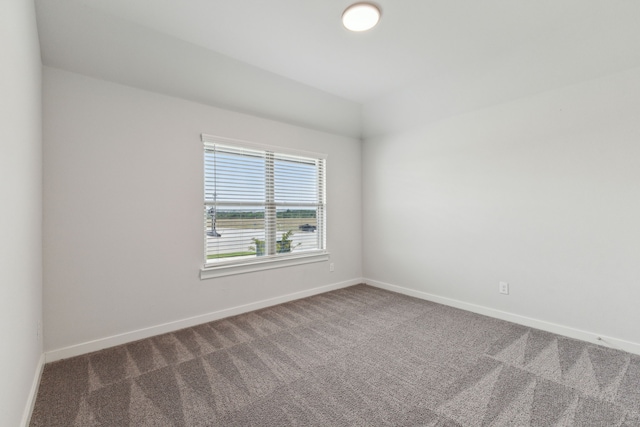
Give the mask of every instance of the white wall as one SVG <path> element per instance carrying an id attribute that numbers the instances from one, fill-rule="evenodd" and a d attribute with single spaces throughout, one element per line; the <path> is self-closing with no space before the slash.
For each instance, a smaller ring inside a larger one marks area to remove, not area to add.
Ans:
<path id="1" fill-rule="evenodd" d="M 44 65 L 214 106 L 328 132 L 360 137 L 361 106 L 355 103 L 198 46 L 86 7 L 79 7 L 71 1 L 36 1 Z"/>
<path id="2" fill-rule="evenodd" d="M 631 342 L 630 348 L 640 349 L 640 285 L 640 68 L 418 127 L 366 139 L 363 145 L 363 269 L 365 277 L 381 284 L 389 284 L 430 295 L 513 314 Z M 498 295 L 498 281 L 510 282 L 511 295 Z M 401 106 L 410 111 L 411 103 Z"/>
<path id="3" fill-rule="evenodd" d="M 356 139 L 321 132 L 245 115 L 45 67 L 44 72 L 44 297 L 45 351 L 56 350 L 243 305 L 328 285 L 360 280 L 361 275 L 361 142 Z M 331 273 L 326 262 L 200 281 L 199 273 L 203 258 L 202 175 L 202 145 L 199 133 L 205 133 L 328 154 L 328 246 L 336 271 Z"/>
<path id="4" fill-rule="evenodd" d="M 42 138 L 41 105 L 41 65 L 33 2 L 24 0 L 6 0 L 0 4 L 0 67 L 2 74 L 0 82 L 0 217 L 0 340 L 2 349 L 0 355 L 0 426 L 20 426 L 23 415 L 29 412 L 30 396 L 35 377 L 39 374 L 39 363 L 42 350 L 42 339 L 36 334 L 42 311 L 41 202 L 42 198 L 41 145 Z"/>

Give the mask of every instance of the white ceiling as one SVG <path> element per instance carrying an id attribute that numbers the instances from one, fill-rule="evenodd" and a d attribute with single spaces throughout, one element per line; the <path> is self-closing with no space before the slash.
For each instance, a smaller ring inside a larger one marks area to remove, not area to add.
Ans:
<path id="1" fill-rule="evenodd" d="M 484 84 L 500 85 L 506 73 L 516 84 L 534 82 L 535 90 L 596 77 L 640 64 L 640 0 L 378 0 L 383 13 L 380 24 L 368 33 L 351 33 L 342 27 L 340 20 L 343 11 L 352 1 L 343 0 L 55 0 L 35 0 L 40 10 L 38 18 L 41 38 L 52 38 L 52 42 L 42 44 L 44 64 L 72 64 L 74 59 L 85 67 L 100 67 L 101 55 L 91 55 L 79 48 L 64 48 L 63 35 L 75 26 L 90 40 L 102 43 L 97 49 L 104 51 L 107 39 L 127 26 L 135 25 L 165 40 L 169 37 L 198 47 L 214 55 L 228 57 L 359 104 L 365 104 L 414 84 L 437 90 L 442 87 L 469 86 L 471 77 Z M 82 13 L 104 16 L 103 25 L 83 24 Z M 66 12 L 57 14 L 54 10 L 63 6 Z M 495 74 L 501 80 L 493 81 L 489 77 Z M 136 38 L 131 30 L 127 37 Z M 137 40 L 129 40 L 133 47 Z M 513 62 L 513 58 L 527 59 Z"/>

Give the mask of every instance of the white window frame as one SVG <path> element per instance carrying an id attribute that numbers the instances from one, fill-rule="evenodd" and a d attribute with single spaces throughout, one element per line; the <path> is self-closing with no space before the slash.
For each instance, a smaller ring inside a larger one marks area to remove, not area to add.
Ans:
<path id="1" fill-rule="evenodd" d="M 216 144 L 262 151 L 270 153 L 289 155 L 321 160 L 324 166 L 321 170 L 322 174 L 319 178 L 318 189 L 323 213 L 318 220 L 318 228 L 317 232 L 321 233 L 320 249 L 308 250 L 298 253 L 294 252 L 283 254 L 261 256 L 249 259 L 245 258 L 225 261 L 207 262 L 206 235 L 206 226 L 203 234 L 204 246 L 204 263 L 200 272 L 201 280 L 220 277 L 286 267 L 304 264 L 329 261 L 330 255 L 326 248 L 326 164 L 327 154 L 285 148 L 205 134 L 201 134 L 201 138 L 204 148 L 209 144 Z M 203 172 L 203 186 L 205 181 Z M 204 201 L 206 206 L 208 202 Z"/>

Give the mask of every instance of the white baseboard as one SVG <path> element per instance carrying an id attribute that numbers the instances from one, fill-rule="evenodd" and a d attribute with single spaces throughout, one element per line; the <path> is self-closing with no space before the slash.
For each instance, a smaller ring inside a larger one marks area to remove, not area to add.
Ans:
<path id="1" fill-rule="evenodd" d="M 21 423 L 20 425 L 23 427 L 28 427 L 30 422 L 31 415 L 33 411 L 35 404 L 40 382 L 43 370 L 45 363 L 45 356 L 43 352 L 40 357 L 29 394 L 25 407 Z"/>
<path id="2" fill-rule="evenodd" d="M 368 285 L 422 299 L 480 314 L 499 319 L 576 339 L 621 350 L 640 355 L 640 344 L 624 340 L 549 322 L 474 304 L 469 303 L 416 290 L 365 278 L 363 281 Z"/>
<path id="3" fill-rule="evenodd" d="M 364 279 L 358 278 L 347 281 L 323 286 L 251 303 L 172 322 L 120 334 L 45 352 L 46 363 L 81 355 L 111 347 L 190 327 L 228 317 L 307 297 L 363 283 Z"/>

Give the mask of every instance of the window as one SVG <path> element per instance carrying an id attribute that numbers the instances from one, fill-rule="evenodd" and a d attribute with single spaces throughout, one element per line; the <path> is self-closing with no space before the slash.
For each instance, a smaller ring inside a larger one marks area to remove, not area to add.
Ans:
<path id="1" fill-rule="evenodd" d="M 204 146 L 204 217 L 205 263 L 200 277 L 205 278 L 285 266 L 294 264 L 327 260 L 328 256 L 325 250 L 326 229 L 325 224 L 325 155 L 299 152 L 206 135 L 201 135 Z"/>

